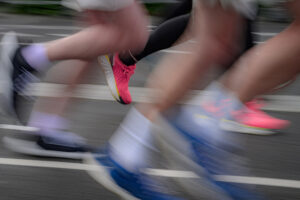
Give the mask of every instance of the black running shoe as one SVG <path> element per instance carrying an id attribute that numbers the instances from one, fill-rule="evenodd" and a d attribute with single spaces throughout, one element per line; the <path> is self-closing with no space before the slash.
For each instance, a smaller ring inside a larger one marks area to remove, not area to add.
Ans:
<path id="1" fill-rule="evenodd" d="M 18 38 L 14 32 L 9 32 L 4 35 L 1 42 L 3 44 L 1 50 L 1 57 L 0 64 L 1 62 L 0 71 L 0 87 L 1 99 L 0 99 L 3 110 L 7 113 L 19 119 L 20 114 L 18 111 L 18 100 L 20 96 L 24 96 L 26 90 L 29 83 L 35 82 L 39 80 L 36 76 L 39 73 L 27 63 L 21 54 L 21 48 L 18 44 Z"/>
<path id="2" fill-rule="evenodd" d="M 70 132 L 54 130 L 50 132 L 44 133 L 40 131 L 34 134 L 26 133 L 22 133 L 15 136 L 7 136 L 3 138 L 3 142 L 6 148 L 14 152 L 27 155 L 43 157 L 65 158 L 72 159 L 82 159 L 86 152 L 93 152 L 94 150 L 93 148 L 87 145 L 84 139 L 75 134 Z"/>

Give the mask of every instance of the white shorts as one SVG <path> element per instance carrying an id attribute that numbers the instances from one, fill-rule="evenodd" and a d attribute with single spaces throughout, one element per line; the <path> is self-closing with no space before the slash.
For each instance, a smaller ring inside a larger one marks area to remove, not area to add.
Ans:
<path id="1" fill-rule="evenodd" d="M 257 8 L 256 10 L 257 6 L 256 5 L 258 0 L 200 0 L 212 6 L 218 2 L 225 8 L 223 9 L 232 9 L 236 10 L 240 13 L 248 18 L 253 18 L 256 16 Z"/>
<path id="2" fill-rule="evenodd" d="M 218 2 L 225 8 L 223 9 L 229 8 L 233 9 L 232 8 L 240 13 L 246 17 L 251 19 L 255 17 L 257 13 L 257 7 L 258 3 L 262 3 L 265 5 L 272 5 L 280 3 L 288 2 L 294 0 L 200 0 L 207 3 L 208 4 L 213 6 L 213 5 Z M 199 0 L 195 0 L 193 1 L 197 1 Z"/>
<path id="3" fill-rule="evenodd" d="M 114 11 L 119 10 L 128 6 L 135 2 L 133 1 L 135 0 L 63 0 L 61 4 L 67 7 L 78 11 L 89 10 L 93 10 L 110 11 Z"/>

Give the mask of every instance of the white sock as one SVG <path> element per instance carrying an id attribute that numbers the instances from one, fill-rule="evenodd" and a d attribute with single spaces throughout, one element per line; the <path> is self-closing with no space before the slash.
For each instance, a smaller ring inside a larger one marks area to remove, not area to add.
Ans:
<path id="1" fill-rule="evenodd" d="M 208 104 L 213 106 L 215 108 L 219 108 L 215 116 L 218 117 L 229 119 L 233 118 L 232 117 L 231 115 L 233 111 L 239 110 L 244 107 L 242 103 L 240 101 L 235 95 L 235 94 L 228 90 L 221 84 L 215 81 L 209 85 L 204 91 L 204 95 L 201 95 L 201 97 L 196 99 L 201 102 L 200 105 L 204 106 Z"/>
<path id="2" fill-rule="evenodd" d="M 140 169 L 146 167 L 151 155 L 151 151 L 156 151 L 154 144 L 153 137 L 151 131 L 152 126 L 152 122 L 143 116 L 139 111 L 134 108 L 132 108 L 129 112 L 124 120 L 118 129 L 112 137 L 109 142 L 111 150 L 110 154 L 115 161 L 127 170 L 131 172 L 136 172 Z"/>
<path id="3" fill-rule="evenodd" d="M 31 114 L 28 124 L 30 126 L 39 128 L 42 130 L 54 130 L 52 129 L 62 130 L 67 129 L 69 126 L 68 121 L 64 118 L 54 114 L 50 114 L 43 112 L 33 111 Z"/>
<path id="4" fill-rule="evenodd" d="M 51 63 L 48 58 L 47 55 L 45 46 L 42 44 L 34 44 L 23 48 L 21 51 L 21 53 L 29 65 L 35 69 L 40 72 L 44 72 L 48 70 L 50 68 L 51 64 Z"/>
<path id="5" fill-rule="evenodd" d="M 86 140 L 82 137 L 71 132 L 68 132 L 69 126 L 69 121 L 64 118 L 60 116 L 53 114 L 49 114 L 44 112 L 40 112 L 34 111 L 33 112 L 30 117 L 29 123 L 29 126 L 36 127 L 40 129 L 36 134 L 43 136 L 59 139 L 55 141 L 59 141 L 69 145 L 72 144 L 85 144 Z"/>
<path id="6" fill-rule="evenodd" d="M 182 109 L 178 116 L 181 123 L 188 128 L 190 128 L 189 121 L 196 121 L 199 126 L 194 128 L 195 132 L 191 132 L 196 136 L 199 134 L 203 137 L 209 138 L 210 140 L 218 143 L 222 143 L 227 142 L 232 143 L 232 139 L 228 137 L 227 132 L 221 130 L 218 125 L 222 125 L 224 119 L 228 120 L 232 119 L 232 115 L 234 111 L 238 110 L 243 107 L 242 103 L 237 99 L 233 93 L 227 90 L 219 83 L 215 82 L 210 85 L 204 90 L 204 96 L 197 99 L 201 101 L 200 106 L 194 106 L 186 105 L 182 106 Z M 201 129 L 201 132 L 196 130 Z"/>

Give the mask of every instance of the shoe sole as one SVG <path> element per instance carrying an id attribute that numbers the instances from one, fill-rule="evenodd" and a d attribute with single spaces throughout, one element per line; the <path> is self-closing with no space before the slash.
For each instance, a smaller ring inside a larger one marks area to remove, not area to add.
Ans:
<path id="1" fill-rule="evenodd" d="M 210 179 L 212 179 L 207 171 L 191 159 L 190 159 L 188 154 L 191 150 L 189 143 L 185 142 L 185 138 L 174 128 L 167 122 L 161 117 L 158 117 L 157 122 L 160 128 L 157 128 L 155 136 L 158 143 L 158 146 L 167 162 L 169 166 L 178 169 L 183 169 L 195 172 L 200 178 L 192 180 L 177 179 L 175 180 L 178 185 L 189 195 L 195 197 L 202 197 L 203 199 L 216 200 L 222 199 L 223 200 L 232 200 L 225 191 L 214 184 Z"/>
<path id="2" fill-rule="evenodd" d="M 13 65 L 11 61 L 11 58 L 15 52 L 18 46 L 17 35 L 13 32 L 9 32 L 4 35 L 1 41 L 2 45 L 1 51 L 0 70 L 0 96 L 1 94 L 0 101 L 1 105 L 5 113 L 14 117 L 17 115 L 14 111 L 12 103 L 13 93 L 13 84 L 12 79 Z"/>
<path id="3" fill-rule="evenodd" d="M 253 127 L 242 124 L 231 120 L 223 120 L 220 125 L 221 129 L 225 131 L 232 132 L 248 134 L 265 136 L 272 135 L 277 133 L 281 130 L 272 129 L 268 129 Z"/>
<path id="4" fill-rule="evenodd" d="M 3 142 L 5 147 L 10 150 L 17 153 L 28 155 L 40 157 L 64 158 L 78 160 L 82 160 L 87 152 L 82 153 L 64 152 L 50 150 L 46 150 L 42 148 L 33 141 L 24 140 L 10 137 L 7 137 L 7 136 L 2 139 L 2 143 Z"/>
<path id="5" fill-rule="evenodd" d="M 99 164 L 94 158 L 92 154 L 86 154 L 84 160 L 85 163 L 89 165 L 95 166 L 95 170 L 93 167 L 94 170 L 89 170 L 87 171 L 90 176 L 97 182 L 107 189 L 120 197 L 125 200 L 139 200 L 139 199 L 134 197 L 129 193 L 125 190 L 117 185 L 111 177 L 109 171 L 108 173 L 107 167 L 105 167 Z"/>
<path id="6" fill-rule="evenodd" d="M 119 92 L 114 75 L 112 68 L 112 65 L 108 56 L 106 55 L 104 56 L 102 56 L 98 57 L 98 62 L 102 69 L 104 73 L 106 80 L 107 83 L 111 93 L 114 99 L 118 102 L 122 104 L 126 104 L 122 99 Z"/>

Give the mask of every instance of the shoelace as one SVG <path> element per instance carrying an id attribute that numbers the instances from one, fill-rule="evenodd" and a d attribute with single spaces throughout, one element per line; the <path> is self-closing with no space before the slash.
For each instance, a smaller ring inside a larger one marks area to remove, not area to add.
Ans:
<path id="1" fill-rule="evenodd" d="M 121 69 L 127 80 L 131 77 L 130 76 L 134 74 L 134 70 L 132 68 L 124 66 L 123 65 Z"/>
<path id="2" fill-rule="evenodd" d="M 255 99 L 251 101 L 246 103 L 247 108 L 251 109 L 252 110 L 259 110 L 265 105 L 264 102 L 256 99 Z"/>
<path id="3" fill-rule="evenodd" d="M 14 91 L 21 95 L 27 96 L 26 95 L 26 86 L 30 83 L 38 82 L 40 80 L 37 77 L 23 67 L 22 67 L 18 70 L 20 70 L 20 74 L 18 76 L 14 81 L 14 85 L 13 87 Z"/>

